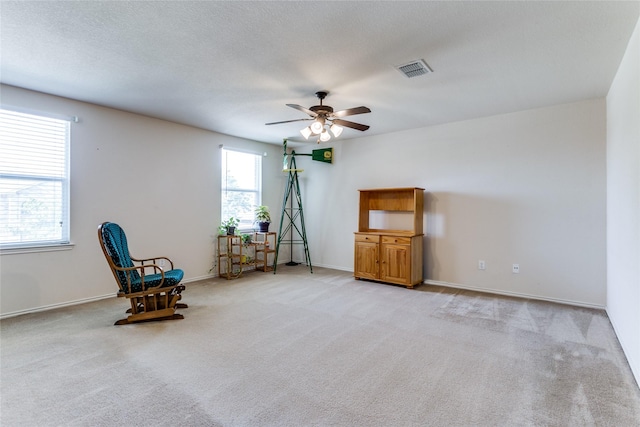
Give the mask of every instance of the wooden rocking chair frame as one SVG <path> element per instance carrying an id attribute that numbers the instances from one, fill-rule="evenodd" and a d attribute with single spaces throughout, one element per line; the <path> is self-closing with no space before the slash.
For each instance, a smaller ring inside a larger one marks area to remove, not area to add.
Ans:
<path id="1" fill-rule="evenodd" d="M 174 270 L 174 264 L 169 258 L 164 256 L 142 259 L 129 256 L 135 265 L 128 267 L 123 267 L 116 265 L 104 239 L 103 228 L 110 223 L 106 222 L 98 227 L 98 236 L 100 245 L 114 277 L 120 288 L 116 296 L 129 299 L 131 306 L 126 312 L 131 314 L 126 318 L 116 321 L 115 325 L 157 320 L 183 319 L 184 315 L 174 312 L 179 308 L 188 308 L 187 304 L 178 303 L 181 299 L 181 292 L 185 289 L 184 285 L 178 283 L 173 285 L 167 286 L 165 282 L 165 270 L 157 263 L 161 260 L 165 260 L 169 266 L 169 270 Z M 151 274 L 159 274 L 161 279 L 158 285 L 151 287 L 145 286 L 145 277 Z M 134 271 L 140 276 L 140 284 L 142 291 L 132 292 L 132 279 Z M 122 272 L 126 278 L 126 284 L 119 277 L 118 272 Z"/>

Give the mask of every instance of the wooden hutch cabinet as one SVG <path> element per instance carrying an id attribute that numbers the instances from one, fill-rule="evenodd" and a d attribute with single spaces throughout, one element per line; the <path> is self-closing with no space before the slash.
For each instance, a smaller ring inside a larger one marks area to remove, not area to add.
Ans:
<path id="1" fill-rule="evenodd" d="M 356 279 L 365 279 L 403 285 L 409 288 L 424 281 L 422 277 L 424 189 L 415 187 L 397 188 L 360 190 L 358 230 L 355 234 L 354 275 Z M 389 228 L 374 224 L 372 220 L 372 213 L 377 213 L 378 221 L 385 226 L 384 215 L 403 214 L 400 227 Z"/>

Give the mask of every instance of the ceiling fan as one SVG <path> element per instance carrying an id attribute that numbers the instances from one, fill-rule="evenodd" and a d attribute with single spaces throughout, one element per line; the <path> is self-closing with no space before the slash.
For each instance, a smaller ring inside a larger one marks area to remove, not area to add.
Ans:
<path id="1" fill-rule="evenodd" d="M 299 132 L 307 139 L 312 135 L 319 135 L 319 141 L 328 141 L 331 137 L 328 130 L 337 138 L 342 132 L 343 126 L 362 131 L 369 129 L 369 126 L 341 119 L 343 117 L 372 112 L 369 108 L 362 106 L 338 111 L 334 112 L 332 107 L 327 105 L 323 105 L 323 100 L 329 93 L 325 91 L 320 91 L 315 94 L 320 101 L 320 105 L 312 106 L 308 109 L 296 104 L 286 104 L 287 106 L 303 112 L 310 116 L 309 118 L 298 119 L 267 123 L 265 125 L 270 125 L 287 123 L 299 121 L 314 121 L 311 125 L 306 127 Z"/>

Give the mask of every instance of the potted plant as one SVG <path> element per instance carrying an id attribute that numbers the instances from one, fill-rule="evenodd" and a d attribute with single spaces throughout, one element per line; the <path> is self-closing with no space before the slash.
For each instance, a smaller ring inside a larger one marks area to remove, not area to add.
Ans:
<path id="1" fill-rule="evenodd" d="M 258 224 L 260 232 L 268 232 L 270 223 L 271 222 L 270 213 L 268 206 L 260 205 L 255 210 L 255 219 Z"/>
<path id="2" fill-rule="evenodd" d="M 220 234 L 233 235 L 235 234 L 235 229 L 238 225 L 239 224 L 239 220 L 234 217 L 231 217 L 227 220 L 222 222 L 219 228 L 219 230 Z"/>

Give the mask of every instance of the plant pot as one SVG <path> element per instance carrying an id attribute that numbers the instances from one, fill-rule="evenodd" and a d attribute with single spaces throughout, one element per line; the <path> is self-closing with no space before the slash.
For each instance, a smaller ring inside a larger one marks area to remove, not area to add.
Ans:
<path id="1" fill-rule="evenodd" d="M 227 235 L 234 235 L 235 233 L 235 227 L 227 227 Z"/>
<path id="2" fill-rule="evenodd" d="M 270 222 L 258 222 L 259 230 L 259 232 L 268 232 L 269 230 L 269 228 Z"/>

